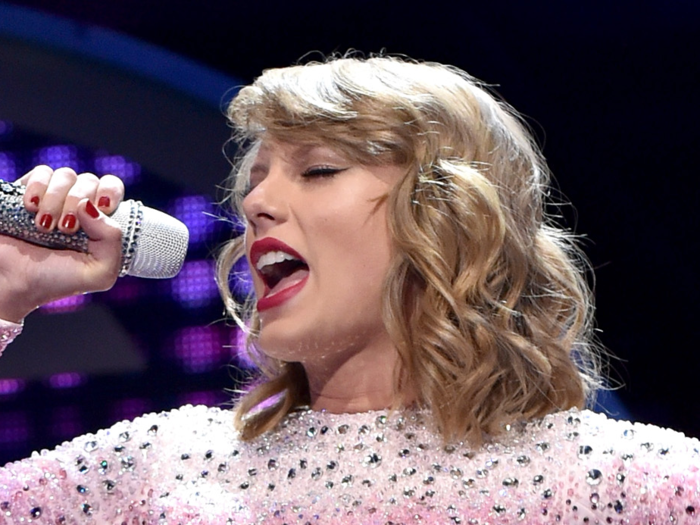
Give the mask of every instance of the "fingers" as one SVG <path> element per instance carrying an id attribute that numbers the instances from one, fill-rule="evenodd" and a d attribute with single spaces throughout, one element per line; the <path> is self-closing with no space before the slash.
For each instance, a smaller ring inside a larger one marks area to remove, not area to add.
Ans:
<path id="1" fill-rule="evenodd" d="M 104 214 L 111 215 L 117 208 L 123 198 L 125 190 L 122 180 L 115 176 L 111 175 L 106 175 L 99 179 L 99 183 L 95 195 L 93 202 Z"/>
<path id="2" fill-rule="evenodd" d="M 61 206 L 61 217 L 58 223 L 59 229 L 65 233 L 74 233 L 80 226 L 77 216 L 77 211 L 79 203 L 84 199 L 94 199 L 95 193 L 99 185 L 99 180 L 94 174 L 86 173 L 76 177 L 74 183 L 59 203 Z M 39 217 L 43 212 L 43 208 L 38 214 Z M 58 175 L 59 169 L 54 174 Z M 45 202 L 42 202 L 42 209 Z"/>
<path id="3" fill-rule="evenodd" d="M 112 175 L 106 175 L 100 178 L 91 173 L 78 174 L 70 168 L 62 168 L 54 170 L 47 166 L 38 166 L 17 181 L 26 186 L 23 204 L 27 210 L 36 214 L 35 223 L 40 231 L 49 231 L 56 228 L 65 233 L 73 233 L 81 227 L 78 211 L 79 203 L 84 199 L 89 199 L 95 207 L 108 215 L 115 211 L 124 196 L 124 185 L 120 179 Z"/>
<path id="4" fill-rule="evenodd" d="M 68 193 L 77 181 L 77 174 L 71 168 L 62 168 L 50 173 L 47 169 L 38 170 L 37 175 L 28 182 L 25 194 L 25 203 L 27 199 L 26 193 L 30 193 L 29 202 L 37 207 L 35 221 L 36 227 L 42 231 L 51 231 L 60 221 L 65 201 Z"/>
<path id="5" fill-rule="evenodd" d="M 45 193 L 52 175 L 53 171 L 49 166 L 42 165 L 36 167 L 17 181 L 26 187 L 24 198 L 24 205 L 27 210 L 36 213 L 39 211 L 39 205 Z"/>

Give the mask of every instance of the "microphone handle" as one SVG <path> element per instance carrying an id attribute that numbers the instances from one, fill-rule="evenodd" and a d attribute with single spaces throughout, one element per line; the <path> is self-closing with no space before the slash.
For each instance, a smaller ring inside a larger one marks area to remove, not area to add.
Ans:
<path id="1" fill-rule="evenodd" d="M 84 253 L 88 253 L 88 236 L 82 229 L 69 235 L 56 230 L 48 232 L 42 232 L 38 230 L 34 222 L 35 215 L 24 208 L 23 197 L 26 188 L 21 185 L 0 180 L 0 234 L 8 235 L 33 244 L 53 249 L 66 249 Z M 122 264 L 120 277 L 128 274 L 141 230 L 141 225 L 143 217 L 142 204 L 136 201 L 126 201 L 121 203 L 119 207 L 112 216 L 120 225 L 122 232 Z"/>

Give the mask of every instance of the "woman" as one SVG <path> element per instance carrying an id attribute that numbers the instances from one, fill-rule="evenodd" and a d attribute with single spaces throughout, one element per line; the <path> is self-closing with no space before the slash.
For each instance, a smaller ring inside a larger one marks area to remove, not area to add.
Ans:
<path id="1" fill-rule="evenodd" d="M 527 523 L 694 523 L 700 520 L 700 444 L 671 431 L 614 421 L 579 409 L 598 382 L 589 331 L 590 298 L 571 239 L 543 215 L 548 170 L 518 118 L 461 71 L 438 65 L 374 57 L 368 60 L 347 59 L 270 71 L 237 95 L 228 111 L 243 155 L 232 180 L 231 197 L 247 221 L 245 239 L 230 243 L 220 258 L 219 279 L 227 308 L 250 334 L 249 349 L 268 377 L 241 400 L 234 412 L 199 407 L 143 416 L 0 470 L 0 515 L 9 522 L 224 523 L 510 523 L 521 520 Z M 35 306 L 66 294 L 110 287 L 119 269 L 119 234 L 106 216 L 121 198 L 122 189 L 115 180 L 38 168 L 21 180 L 27 185 L 25 205 L 37 214 L 38 228 L 72 231 L 80 225 L 92 239 L 89 255 L 51 252 L 3 238 L 0 276 L 13 286 L 1 288 L 0 318 L 17 323 Z M 225 286 L 235 260 L 247 256 L 256 296 L 241 307 Z M 18 324 L 4 323 L 7 341 L 19 330 Z"/>

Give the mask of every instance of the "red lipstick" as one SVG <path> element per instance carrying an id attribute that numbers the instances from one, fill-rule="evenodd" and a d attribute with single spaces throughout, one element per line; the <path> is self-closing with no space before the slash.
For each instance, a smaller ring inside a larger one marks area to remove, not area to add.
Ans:
<path id="1" fill-rule="evenodd" d="M 260 258 L 267 253 L 278 251 L 285 252 L 306 265 L 304 258 L 295 250 L 286 244 L 279 240 L 274 238 L 264 238 L 253 243 L 250 250 L 249 259 L 251 265 L 261 280 L 264 286 L 264 290 L 262 295 L 257 302 L 257 310 L 261 312 L 280 305 L 295 296 L 305 285 L 308 279 L 308 265 L 306 269 L 307 274 L 298 281 L 278 291 L 272 293 L 263 274 L 257 268 L 257 264 Z"/>
<path id="2" fill-rule="evenodd" d="M 300 281 L 278 292 L 271 295 L 266 295 L 258 300 L 257 303 L 257 309 L 259 313 L 282 304 L 297 294 L 305 285 L 308 279 L 308 274 Z M 266 294 L 268 291 L 266 286 Z"/>

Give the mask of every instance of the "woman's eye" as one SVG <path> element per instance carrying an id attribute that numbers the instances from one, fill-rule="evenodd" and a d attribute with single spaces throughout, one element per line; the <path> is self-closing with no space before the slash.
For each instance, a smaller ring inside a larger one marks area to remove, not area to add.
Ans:
<path id="1" fill-rule="evenodd" d="M 348 168 L 340 168 L 329 166 L 316 166 L 308 169 L 302 173 L 302 176 L 310 178 L 317 177 L 329 177 L 334 175 L 343 171 Z"/>

